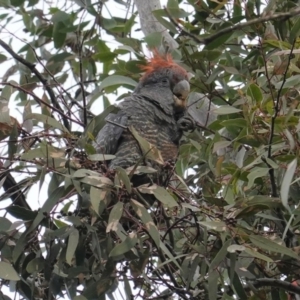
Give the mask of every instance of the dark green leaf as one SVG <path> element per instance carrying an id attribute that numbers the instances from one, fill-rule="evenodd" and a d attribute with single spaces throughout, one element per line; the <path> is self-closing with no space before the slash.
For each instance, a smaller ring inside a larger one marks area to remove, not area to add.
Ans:
<path id="1" fill-rule="evenodd" d="M 230 33 L 224 34 L 221 36 L 217 38 L 216 38 L 212 41 L 207 44 L 204 49 L 207 50 L 212 50 L 216 48 L 220 47 L 226 43 L 229 40 L 233 33 L 231 31 Z"/>

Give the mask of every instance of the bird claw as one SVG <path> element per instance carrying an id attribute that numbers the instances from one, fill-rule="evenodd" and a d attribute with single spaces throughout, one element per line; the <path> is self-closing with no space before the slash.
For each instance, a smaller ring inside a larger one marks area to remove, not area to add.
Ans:
<path id="1" fill-rule="evenodd" d="M 163 166 L 164 169 L 170 170 L 174 169 L 175 163 L 175 161 L 173 160 L 169 160 L 165 162 Z"/>
<path id="2" fill-rule="evenodd" d="M 177 123 L 178 126 L 180 130 L 185 131 L 195 130 L 196 126 L 194 119 L 190 116 L 184 116 L 178 120 Z"/>

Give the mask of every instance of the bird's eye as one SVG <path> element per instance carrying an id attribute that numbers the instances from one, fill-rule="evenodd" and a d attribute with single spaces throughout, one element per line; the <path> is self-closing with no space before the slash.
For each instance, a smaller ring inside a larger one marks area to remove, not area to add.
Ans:
<path id="1" fill-rule="evenodd" d="M 167 84 L 169 83 L 169 80 L 167 78 L 163 78 L 162 81 L 162 83 Z"/>

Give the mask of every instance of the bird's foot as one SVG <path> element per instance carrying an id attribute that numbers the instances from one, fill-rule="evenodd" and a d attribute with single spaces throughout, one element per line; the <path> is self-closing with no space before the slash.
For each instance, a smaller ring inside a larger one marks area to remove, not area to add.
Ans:
<path id="1" fill-rule="evenodd" d="M 169 170 L 173 170 L 175 165 L 175 161 L 173 160 L 169 160 L 165 162 L 163 166 L 164 169 Z"/>

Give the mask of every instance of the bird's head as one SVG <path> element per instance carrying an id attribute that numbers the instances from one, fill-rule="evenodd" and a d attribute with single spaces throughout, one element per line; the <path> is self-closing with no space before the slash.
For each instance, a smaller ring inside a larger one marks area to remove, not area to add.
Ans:
<path id="1" fill-rule="evenodd" d="M 140 81 L 136 91 L 137 92 L 146 90 L 147 92 L 152 94 L 151 89 L 153 92 L 153 97 L 157 96 L 162 101 L 169 101 L 170 96 L 173 103 L 174 107 L 176 111 L 181 111 L 185 110 L 186 106 L 187 98 L 190 91 L 190 87 L 188 79 L 188 73 L 180 66 L 174 62 L 170 54 L 162 56 L 157 52 L 159 51 L 154 51 L 153 57 L 149 59 L 148 64 L 140 68 L 145 72 Z M 157 95 L 154 94 L 156 91 Z"/>

